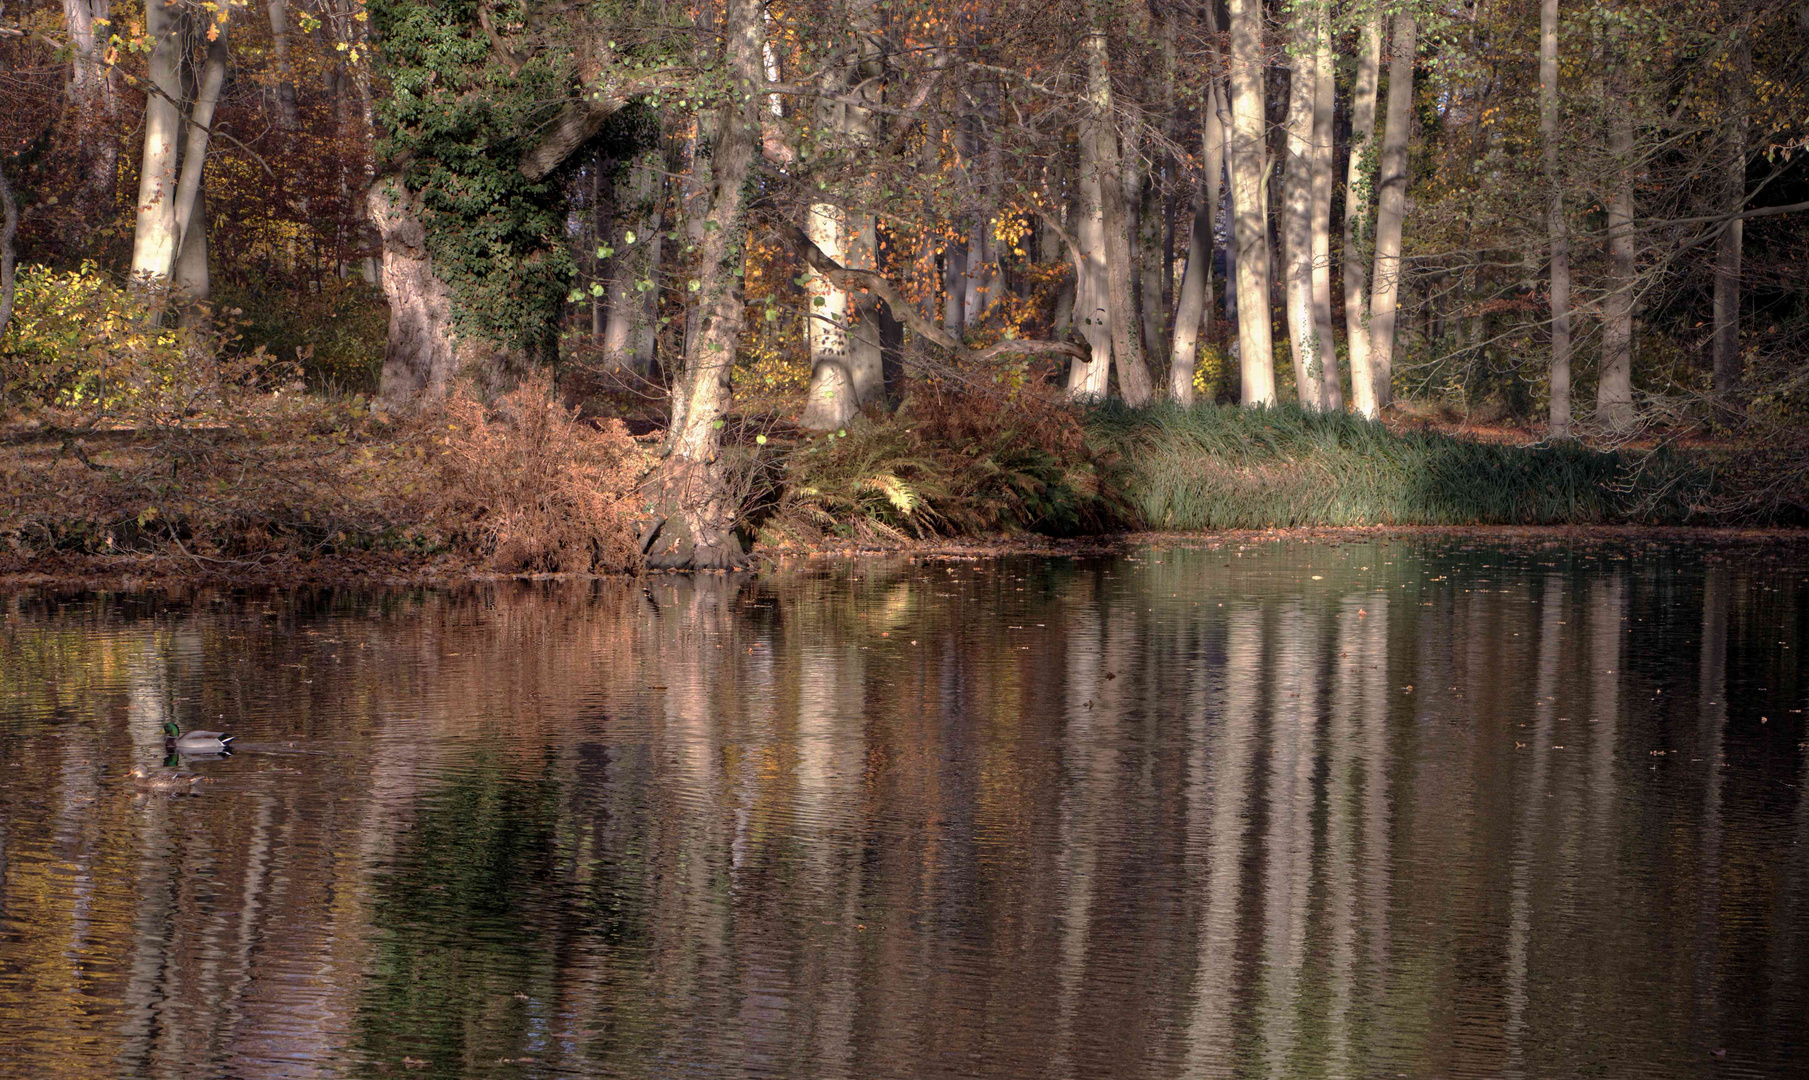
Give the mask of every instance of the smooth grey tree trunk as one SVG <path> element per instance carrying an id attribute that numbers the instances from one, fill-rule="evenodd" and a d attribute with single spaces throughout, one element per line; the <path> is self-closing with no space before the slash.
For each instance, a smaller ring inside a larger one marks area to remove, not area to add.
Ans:
<path id="1" fill-rule="evenodd" d="M 1315 20 L 1316 60 L 1316 92 L 1314 101 L 1311 158 L 1312 311 L 1315 337 L 1318 348 L 1319 408 L 1337 412 L 1343 411 L 1343 394 L 1337 359 L 1332 310 L 1330 227 L 1334 180 L 1335 57 L 1331 35 L 1329 6 L 1321 6 Z"/>
<path id="2" fill-rule="evenodd" d="M 1170 398 L 1185 406 L 1195 403 L 1193 377 L 1197 361 L 1198 341 L 1203 330 L 1210 331 L 1213 248 L 1224 161 L 1224 133 L 1219 114 L 1224 102 L 1217 75 L 1210 77 L 1203 105 L 1203 174 L 1194 199 L 1187 260 L 1179 292 L 1170 366 Z M 1209 22 L 1209 32 L 1215 29 Z"/>
<path id="3" fill-rule="evenodd" d="M 1354 81 L 1351 96 L 1351 119 L 1343 230 L 1343 295 L 1354 410 L 1367 417 L 1375 418 L 1378 410 L 1370 348 L 1368 265 L 1376 167 L 1373 142 L 1381 47 L 1382 13 L 1379 0 L 1367 0 L 1368 7 L 1361 24 Z"/>
<path id="4" fill-rule="evenodd" d="M 217 34 L 207 47 L 195 97 L 187 118 L 183 152 L 175 196 L 175 241 L 178 257 L 201 258 L 203 266 L 198 276 L 191 265 L 187 273 L 188 283 L 206 289 L 206 244 L 204 236 L 192 252 L 185 246 L 192 224 L 203 220 L 199 213 L 206 161 L 210 144 L 213 120 L 224 82 L 228 53 L 228 24 L 216 23 Z M 203 295 L 186 294 L 186 300 L 205 300 Z"/>
<path id="5" fill-rule="evenodd" d="M 1543 147 L 1544 179 L 1547 186 L 1547 227 L 1550 257 L 1549 277 L 1551 318 L 1550 403 L 1549 438 L 1568 439 L 1571 434 L 1571 353 L 1569 240 L 1564 216 L 1563 185 L 1559 162 L 1558 117 L 1558 49 L 1559 15 L 1558 0 L 1541 0 L 1540 62 L 1539 67 L 1540 124 Z"/>
<path id="6" fill-rule="evenodd" d="M 1119 392 L 1126 403 L 1138 408 L 1149 401 L 1153 388 L 1137 331 L 1131 273 L 1132 255 L 1122 183 L 1116 182 L 1122 168 L 1117 142 L 1107 40 L 1097 0 L 1088 0 L 1089 32 L 1086 45 L 1088 62 L 1087 114 L 1096 131 L 1095 143 L 1100 181 L 1101 221 L 1107 267 L 1106 294 L 1113 360 L 1118 377 Z"/>
<path id="7" fill-rule="evenodd" d="M 1392 365 L 1402 273 L 1402 238 L 1405 216 L 1414 67 L 1416 51 L 1416 24 L 1410 12 L 1402 11 L 1395 15 L 1384 133 L 1381 146 L 1374 267 L 1370 311 L 1370 366 L 1375 407 L 1378 411 L 1388 405 L 1392 394 Z"/>
<path id="8" fill-rule="evenodd" d="M 130 265 L 136 287 L 158 290 L 167 285 L 177 251 L 175 203 L 181 119 L 182 88 L 180 71 L 183 50 L 179 10 L 157 3 L 146 4 L 146 32 L 151 42 L 146 74 L 147 86 L 143 146 L 136 211 L 133 253 Z"/>
<path id="9" fill-rule="evenodd" d="M 1628 102 L 1618 88 L 1608 101 L 1609 149 L 1616 170 L 1607 210 L 1609 257 L 1608 289 L 1602 301 L 1602 360 L 1598 376 L 1597 420 L 1614 433 L 1628 430 L 1635 421 L 1631 379 L 1634 338 L 1634 308 L 1637 268 L 1634 222 L 1635 200 L 1633 185 L 1634 132 Z"/>
<path id="10" fill-rule="evenodd" d="M 1089 346 L 1090 360 L 1074 360 L 1069 371 L 1068 394 L 1075 400 L 1092 402 L 1104 400 L 1109 390 L 1112 339 L 1108 291 L 1108 272 L 1103 209 L 1103 181 L 1110 175 L 1102 163 L 1100 143 L 1111 135 L 1090 115 L 1083 115 L 1079 123 L 1080 170 L 1077 182 L 1079 197 L 1075 224 L 1076 242 L 1076 288 L 1072 316 Z"/>
<path id="11" fill-rule="evenodd" d="M 1230 0 L 1230 56 L 1229 75 L 1233 124 L 1230 136 L 1231 177 L 1233 194 L 1238 340 L 1241 375 L 1241 403 L 1246 406 L 1267 406 L 1275 404 L 1275 385 L 1269 316 L 1270 260 L 1264 205 L 1266 114 L 1263 72 L 1262 0 Z"/>
<path id="12" fill-rule="evenodd" d="M 1320 406 L 1320 388 L 1316 362 L 1318 351 L 1312 305 L 1312 186 L 1314 109 L 1318 83 L 1314 16 L 1310 5 L 1300 4 L 1292 9 L 1288 58 L 1290 74 L 1286 117 L 1281 229 L 1283 243 L 1285 314 L 1298 402 L 1304 409 L 1317 410 Z"/>

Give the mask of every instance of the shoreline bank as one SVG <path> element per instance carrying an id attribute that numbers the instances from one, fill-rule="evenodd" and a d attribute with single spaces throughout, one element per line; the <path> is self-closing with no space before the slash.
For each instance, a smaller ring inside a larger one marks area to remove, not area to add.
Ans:
<path id="1" fill-rule="evenodd" d="M 908 543 L 885 547 L 837 545 L 755 551 L 747 573 L 803 567 L 815 563 L 873 558 L 918 561 L 970 561 L 1014 557 L 1064 558 L 1121 554 L 1145 548 L 1202 549 L 1293 542 L 1341 544 L 1371 540 L 1474 541 L 1496 546 L 1557 548 L 1686 543 L 1703 550 L 1809 548 L 1809 527 L 1655 526 L 1629 525 L 1491 526 L 1406 525 L 1402 526 L 1312 526 L 1196 532 L 1135 530 L 1069 538 L 1022 535 Z M 477 560 L 448 556 L 416 558 L 360 552 L 303 559 L 285 555 L 262 560 L 228 560 L 178 554 L 108 554 L 61 553 L 29 558 L 0 555 L 0 593 L 36 590 L 139 593 L 203 587 L 278 589 L 287 587 L 406 588 L 449 588 L 501 582 L 577 582 L 631 578 L 644 575 L 497 571 Z"/>

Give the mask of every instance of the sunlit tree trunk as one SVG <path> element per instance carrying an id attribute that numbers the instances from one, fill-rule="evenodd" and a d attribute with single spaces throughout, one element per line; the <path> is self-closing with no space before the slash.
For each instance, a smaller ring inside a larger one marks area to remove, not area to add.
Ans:
<path id="1" fill-rule="evenodd" d="M 807 271 L 808 322 L 812 375 L 801 425 L 825 431 L 843 426 L 867 404 L 883 399 L 885 389 L 878 306 L 870 293 L 843 290 L 812 269 Z M 870 179 L 856 185 L 853 207 L 826 202 L 811 205 L 806 230 L 818 247 L 845 268 L 878 271 L 877 224 L 873 212 L 859 208 L 877 194 Z M 818 122 L 852 152 L 869 152 L 877 133 L 872 110 L 841 102 L 823 102 Z M 832 75 L 833 89 L 877 102 L 883 71 L 878 57 L 869 57 L 867 62 Z M 872 11 L 868 6 L 857 13 L 857 25 L 870 26 Z"/>
<path id="2" fill-rule="evenodd" d="M 1569 244 L 1563 206 L 1563 186 L 1559 163 L 1558 126 L 1558 45 L 1559 17 L 1558 0 L 1541 0 L 1540 62 L 1539 67 L 1540 127 L 1543 146 L 1544 180 L 1547 186 L 1547 226 L 1550 256 L 1551 357 L 1550 364 L 1550 411 L 1549 436 L 1554 439 L 1565 439 L 1571 435 L 1570 286 Z"/>
<path id="3" fill-rule="evenodd" d="M 287 0 L 268 0 L 267 11 L 272 38 L 272 52 L 277 74 L 276 94 L 277 126 L 282 130 L 294 130 L 298 124 L 297 97 L 290 55 L 288 31 Z"/>
<path id="4" fill-rule="evenodd" d="M 1363 416 L 1374 417 L 1378 410 L 1370 351 L 1368 268 L 1370 215 L 1373 204 L 1375 168 L 1373 140 L 1381 45 L 1382 15 L 1379 0 L 1370 0 L 1361 25 L 1354 84 L 1351 92 L 1349 149 L 1343 229 L 1343 296 L 1354 409 Z"/>
<path id="5" fill-rule="evenodd" d="M 1224 135 L 1219 113 L 1223 104 L 1220 84 L 1216 75 L 1208 79 L 1207 92 L 1203 101 L 1203 175 L 1195 194 L 1186 265 L 1179 292 L 1170 366 L 1170 398 L 1185 406 L 1194 403 L 1193 377 L 1197 359 L 1198 343 L 1202 330 L 1210 332 L 1213 248 L 1224 161 Z"/>
<path id="6" fill-rule="evenodd" d="M 1077 275 L 1073 317 L 1090 348 L 1090 360 L 1073 362 L 1069 372 L 1068 395 L 1082 401 L 1102 401 L 1108 393 L 1112 342 L 1107 295 L 1107 268 L 1103 216 L 1102 168 L 1098 144 L 1109 135 L 1093 118 L 1082 116 L 1079 127 L 1080 172 L 1077 181 L 1079 196 L 1075 226 L 1077 249 L 1075 257 Z"/>
<path id="7" fill-rule="evenodd" d="M 1633 159 L 1634 135 L 1625 94 L 1616 94 L 1608 98 L 1609 148 L 1616 171 L 1607 210 L 1609 253 L 1609 288 L 1603 299 L 1602 361 L 1598 377 L 1597 413 L 1599 421 L 1613 431 L 1626 431 L 1635 421 L 1631 381 L 1634 334 L 1634 306 L 1637 269 L 1634 224 Z"/>
<path id="8" fill-rule="evenodd" d="M 741 271 L 745 254 L 744 186 L 751 168 L 760 126 L 763 33 L 759 0 L 727 0 L 727 70 L 737 102 L 719 110 L 708 218 L 698 257 L 699 327 L 673 395 L 684 403 L 651 486 L 656 493 L 655 515 L 642 540 L 650 567 L 719 568 L 741 564 L 745 555 L 733 529 L 736 507 L 726 486 L 718 424 L 729 403 L 729 380 L 745 316 Z"/>
<path id="9" fill-rule="evenodd" d="M 1316 51 L 1316 92 L 1314 100 L 1311 160 L 1312 309 L 1315 339 L 1318 347 L 1319 406 L 1327 411 L 1343 411 L 1343 394 L 1338 365 L 1332 311 L 1330 229 L 1334 179 L 1335 58 L 1331 36 L 1329 4 L 1317 11 L 1315 29 Z"/>
<path id="10" fill-rule="evenodd" d="M 1089 0 L 1087 111 L 1089 120 L 1095 127 L 1095 152 L 1097 157 L 1105 259 L 1110 271 L 1106 277 L 1106 300 L 1113 358 L 1118 377 L 1119 392 L 1127 404 L 1138 407 L 1148 402 L 1153 389 L 1136 327 L 1136 311 L 1130 271 L 1132 259 L 1120 173 L 1120 158 L 1115 129 L 1107 42 L 1104 27 L 1095 0 Z"/>
<path id="11" fill-rule="evenodd" d="M 1718 417 L 1725 422 L 1736 414 L 1736 397 L 1743 377 L 1743 363 L 1740 351 L 1740 319 L 1743 246 L 1743 221 L 1736 217 L 1726 223 L 1717 240 L 1713 269 L 1712 334 L 1712 385 Z M 1723 188 L 1720 202 L 1724 212 L 1735 215 L 1744 210 L 1746 201 L 1747 111 L 1746 81 L 1750 78 L 1750 45 L 1742 31 L 1734 50 L 1734 71 L 1729 75 L 1724 140 Z"/>
<path id="12" fill-rule="evenodd" d="M 1392 366 L 1402 269 L 1401 253 L 1408 181 L 1408 157 L 1417 27 L 1411 14 L 1403 10 L 1395 15 L 1384 133 L 1381 144 L 1374 265 L 1370 306 L 1370 375 L 1375 411 L 1385 407 L 1391 399 Z"/>
<path id="13" fill-rule="evenodd" d="M 146 31 L 151 43 L 146 72 L 147 86 L 143 145 L 131 270 L 137 286 L 156 288 L 167 284 L 177 251 L 176 190 L 181 118 L 182 89 L 180 71 L 182 57 L 181 22 L 179 10 L 157 3 L 146 4 Z"/>
<path id="14" fill-rule="evenodd" d="M 1239 356 L 1241 367 L 1241 403 L 1248 406 L 1275 404 L 1275 390 L 1271 329 L 1269 319 L 1270 263 L 1263 194 L 1266 125 L 1263 71 L 1262 27 L 1263 11 L 1260 0 L 1230 0 L 1230 83 L 1232 118 L 1230 142 Z"/>
<path id="15" fill-rule="evenodd" d="M 1310 4 L 1297 4 L 1293 9 L 1288 57 L 1290 70 L 1288 103 L 1285 124 L 1284 172 L 1281 227 L 1284 258 L 1284 288 L 1287 326 L 1298 400 L 1301 406 L 1312 411 L 1320 406 L 1320 389 L 1316 361 L 1318 351 L 1312 305 L 1312 186 L 1314 109 L 1318 82 L 1314 19 Z"/>
<path id="16" fill-rule="evenodd" d="M 209 247 L 206 222 L 206 202 L 204 192 L 196 192 L 182 236 L 181 245 L 171 276 L 172 291 L 177 299 L 179 326 L 198 326 L 206 324 L 210 316 L 208 304 L 211 294 L 211 278 L 209 270 Z"/>

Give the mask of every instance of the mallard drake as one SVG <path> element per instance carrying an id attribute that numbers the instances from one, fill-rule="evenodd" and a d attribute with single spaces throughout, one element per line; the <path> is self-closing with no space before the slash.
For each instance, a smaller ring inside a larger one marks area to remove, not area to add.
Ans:
<path id="1" fill-rule="evenodd" d="M 184 733 L 175 721 L 164 724 L 163 731 L 166 738 L 166 747 L 181 751 L 186 754 L 197 755 L 231 753 L 230 743 L 235 736 L 223 732 L 198 730 Z"/>
<path id="2" fill-rule="evenodd" d="M 193 786 L 204 778 L 197 774 L 163 771 L 152 771 L 141 765 L 136 765 L 129 771 L 135 787 L 141 790 L 172 792 L 190 790 Z"/>

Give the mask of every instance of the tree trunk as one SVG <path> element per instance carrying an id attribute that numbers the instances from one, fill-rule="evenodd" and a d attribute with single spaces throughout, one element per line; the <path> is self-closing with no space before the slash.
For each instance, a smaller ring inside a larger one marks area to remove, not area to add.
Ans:
<path id="1" fill-rule="evenodd" d="M 1406 192 L 1417 25 L 1405 10 L 1394 16 L 1393 51 L 1390 65 L 1385 128 L 1381 148 L 1375 253 L 1370 314 L 1370 361 L 1375 410 L 1385 408 L 1391 399 L 1392 365 L 1402 268 L 1401 255 Z"/>
<path id="2" fill-rule="evenodd" d="M 9 181 L 4 172 L 4 161 L 0 159 L 0 338 L 4 337 L 14 308 L 16 288 L 15 277 L 15 239 L 19 222 L 19 208 Z M 0 403 L 4 403 L 5 387 L 0 382 Z"/>
<path id="3" fill-rule="evenodd" d="M 381 239 L 381 278 L 389 309 L 388 333 L 380 379 L 380 399 L 392 410 L 409 411 L 442 399 L 452 381 L 475 356 L 454 334 L 452 297 L 448 285 L 435 274 L 427 248 L 425 231 L 419 216 L 419 196 L 406 190 L 401 177 L 380 177 L 367 193 L 367 212 Z"/>
<path id="4" fill-rule="evenodd" d="M 1631 377 L 1634 330 L 1634 296 L 1637 270 L 1634 225 L 1633 159 L 1634 136 L 1628 101 L 1617 85 L 1609 102 L 1609 149 L 1617 172 L 1607 210 L 1609 250 L 1609 290 L 1603 299 L 1602 362 L 1598 378 L 1597 419 L 1613 432 L 1628 430 L 1635 421 Z"/>
<path id="5" fill-rule="evenodd" d="M 1246 406 L 1270 406 L 1276 403 L 1271 330 L 1269 319 L 1270 261 L 1264 206 L 1266 111 L 1263 74 L 1262 0 L 1230 0 L 1230 84 L 1233 125 L 1230 137 L 1231 176 L 1233 196 L 1238 338 L 1241 373 L 1241 402 Z"/>
<path id="6" fill-rule="evenodd" d="M 272 50 L 278 78 L 276 88 L 277 126 L 280 130 L 293 131 L 298 125 L 296 85 L 293 76 L 288 39 L 287 0 L 269 0 L 267 10 L 273 45 Z"/>
<path id="7" fill-rule="evenodd" d="M 69 95 L 77 116 L 72 134 L 80 163 L 81 182 L 75 197 L 75 206 L 64 241 L 66 255 L 71 257 L 87 252 L 94 229 L 112 217 L 121 147 L 117 121 L 116 76 L 96 44 L 96 22 L 111 22 L 110 0 L 63 0 L 71 52 Z"/>
<path id="8" fill-rule="evenodd" d="M 1547 226 L 1550 256 L 1550 281 L 1551 334 L 1549 438 L 1568 439 L 1571 433 L 1570 286 L 1569 246 L 1564 211 L 1558 140 L 1558 42 L 1559 20 L 1558 0 L 1541 0 L 1540 60 L 1539 65 L 1540 123 L 1543 150 L 1544 180 L 1547 186 Z"/>
<path id="9" fill-rule="evenodd" d="M 1318 84 L 1315 20 L 1310 4 L 1294 6 L 1289 55 L 1290 78 L 1285 128 L 1284 183 L 1282 201 L 1282 228 L 1286 317 L 1298 402 L 1303 408 L 1314 411 L 1320 407 L 1320 381 L 1317 361 L 1318 349 L 1313 311 L 1312 188 L 1314 109 Z"/>
<path id="10" fill-rule="evenodd" d="M 1743 376 L 1743 362 L 1740 351 L 1741 280 L 1743 251 L 1743 220 L 1737 218 L 1727 221 L 1717 240 L 1713 274 L 1712 387 L 1717 419 L 1727 424 L 1738 416 L 1738 396 Z M 1720 202 L 1725 213 L 1738 214 L 1745 209 L 1747 148 L 1746 115 L 1747 104 L 1746 81 L 1750 76 L 1750 44 L 1741 31 L 1741 37 L 1734 49 L 1735 69 L 1729 81 L 1727 117 L 1725 121 L 1723 183 Z"/>
<path id="11" fill-rule="evenodd" d="M 643 284 L 654 286 L 657 281 L 660 244 L 663 156 L 658 147 L 645 150 L 621 166 L 617 187 L 615 223 L 607 230 L 607 242 L 611 250 L 606 289 L 609 307 L 601 348 L 606 366 L 627 369 L 643 375 L 650 371 L 657 317 L 646 300 L 651 293 Z"/>
<path id="12" fill-rule="evenodd" d="M 146 32 L 152 43 L 147 65 L 147 87 L 143 147 L 131 269 L 136 287 L 156 292 L 167 285 L 177 251 L 175 206 L 182 95 L 180 71 L 183 48 L 179 10 L 159 3 L 146 4 Z"/>
<path id="13" fill-rule="evenodd" d="M 1370 6 L 1361 25 L 1356 71 L 1351 100 L 1351 124 L 1344 213 L 1343 252 L 1346 335 L 1355 410 L 1366 417 L 1376 417 L 1378 409 L 1370 353 L 1370 328 L 1367 256 L 1371 237 L 1369 217 L 1373 201 L 1374 163 L 1372 159 L 1376 100 L 1380 60 L 1382 16 L 1379 0 L 1367 0 Z"/>
<path id="14" fill-rule="evenodd" d="M 199 258 L 202 262 L 198 276 L 192 265 L 187 272 L 189 282 L 206 289 L 206 244 L 204 235 L 192 251 L 185 245 L 191 224 L 202 220 L 199 210 L 213 119 L 223 86 L 228 52 L 227 23 L 219 22 L 211 25 L 216 32 L 208 46 L 194 101 L 187 120 L 180 172 L 175 191 L 175 241 L 177 257 Z M 186 301 L 205 300 L 205 294 L 184 296 Z"/>
<path id="15" fill-rule="evenodd" d="M 1076 285 L 1072 316 L 1091 351 L 1089 360 L 1075 360 L 1069 368 L 1068 395 L 1077 401 L 1094 402 L 1104 400 L 1109 390 L 1112 338 L 1108 291 L 1108 271 L 1103 210 L 1105 180 L 1111 175 L 1101 161 L 1101 143 L 1112 134 L 1090 115 L 1083 115 L 1079 122 L 1080 171 L 1077 182 L 1079 195 L 1076 234 Z"/>
<path id="16" fill-rule="evenodd" d="M 1202 160 L 1205 171 L 1195 196 L 1186 265 L 1180 289 L 1170 366 L 1170 397 L 1186 407 L 1194 403 L 1193 377 L 1197 361 L 1198 342 L 1202 329 L 1210 331 L 1213 247 L 1222 173 L 1224 165 L 1224 136 L 1218 113 L 1223 101 L 1217 75 L 1209 77 L 1204 109 Z M 1209 33 L 1217 29 L 1208 23 Z"/>
<path id="17" fill-rule="evenodd" d="M 1318 347 L 1317 367 L 1320 375 L 1319 402 L 1321 409 L 1337 412 L 1343 411 L 1343 394 L 1339 372 L 1332 314 L 1331 285 L 1330 224 L 1334 182 L 1335 59 L 1331 35 L 1329 6 L 1322 6 L 1316 16 L 1316 89 L 1313 114 L 1311 227 L 1312 243 L 1312 303 L 1314 334 Z"/>
<path id="18" fill-rule="evenodd" d="M 885 393 L 884 360 L 880 336 L 880 307 L 870 292 L 843 290 L 812 269 L 807 268 L 808 321 L 812 376 L 800 425 L 820 431 L 841 428 L 867 404 L 883 400 Z M 871 212 L 824 203 L 811 206 L 806 232 L 827 255 L 851 269 L 878 271 L 877 223 Z M 831 134 L 852 153 L 870 153 L 877 133 L 872 110 L 846 103 L 822 103 L 818 126 Z M 878 57 L 866 57 L 866 63 L 832 74 L 830 89 L 838 93 L 850 91 L 877 104 L 883 71 Z M 876 191 L 870 178 L 857 185 L 852 201 L 869 206 Z M 871 8 L 862 10 L 859 22 L 866 22 Z"/>
<path id="19" fill-rule="evenodd" d="M 206 325 L 212 319 L 208 304 L 211 294 L 205 192 L 197 191 L 190 207 L 182 234 L 181 247 L 172 271 L 171 285 L 178 307 L 178 326 L 197 327 Z"/>
<path id="20" fill-rule="evenodd" d="M 719 423 L 730 402 L 729 381 L 744 320 L 741 270 L 746 236 L 743 196 L 760 130 L 763 32 L 760 0 L 726 0 L 727 67 L 736 103 L 720 107 L 708 220 L 699 252 L 697 273 L 699 304 L 698 332 L 688 349 L 684 373 L 673 391 L 683 402 L 681 417 L 670 432 L 665 454 L 651 482 L 655 497 L 655 512 L 642 535 L 649 567 L 697 569 L 734 567 L 745 562 L 745 553 L 733 529 L 737 509 L 720 456 Z"/>
<path id="21" fill-rule="evenodd" d="M 1149 401 L 1153 388 L 1137 331 L 1131 275 L 1133 259 L 1127 225 L 1123 187 L 1119 180 L 1121 167 L 1114 121 L 1106 36 L 1096 2 L 1089 0 L 1088 70 L 1087 111 L 1097 130 L 1102 226 L 1107 267 L 1106 296 L 1113 357 L 1118 376 L 1119 391 L 1126 403 L 1138 408 Z"/>

